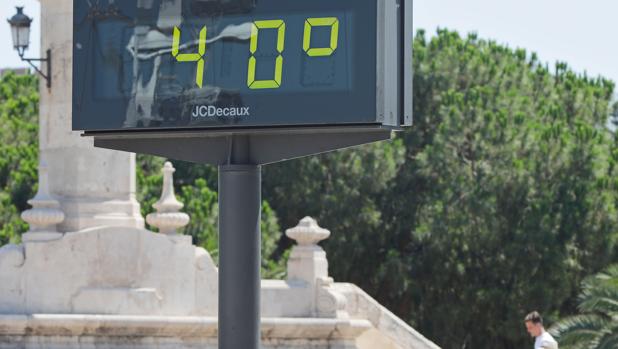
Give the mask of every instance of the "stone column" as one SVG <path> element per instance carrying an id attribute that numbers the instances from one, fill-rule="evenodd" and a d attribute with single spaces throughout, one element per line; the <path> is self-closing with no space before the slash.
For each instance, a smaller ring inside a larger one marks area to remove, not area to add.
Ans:
<path id="1" fill-rule="evenodd" d="M 49 166 L 49 193 L 58 200 L 66 218 L 57 228 L 62 232 L 76 231 L 95 226 L 107 226 L 144 227 L 144 220 L 140 213 L 139 205 L 135 198 L 136 183 L 135 172 L 135 154 L 94 148 L 92 139 L 80 137 L 80 132 L 72 132 L 72 0 L 41 0 L 41 52 L 52 49 L 52 88 L 48 89 L 43 78 L 40 85 L 40 156 Z"/>

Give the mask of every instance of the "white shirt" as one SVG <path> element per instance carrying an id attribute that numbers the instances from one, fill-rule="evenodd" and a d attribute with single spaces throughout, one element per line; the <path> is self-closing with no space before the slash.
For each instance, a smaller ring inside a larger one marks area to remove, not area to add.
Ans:
<path id="1" fill-rule="evenodd" d="M 548 332 L 544 331 L 543 330 L 542 334 L 537 337 L 536 338 L 534 346 L 534 349 L 558 349 L 558 345 L 556 341 Z"/>

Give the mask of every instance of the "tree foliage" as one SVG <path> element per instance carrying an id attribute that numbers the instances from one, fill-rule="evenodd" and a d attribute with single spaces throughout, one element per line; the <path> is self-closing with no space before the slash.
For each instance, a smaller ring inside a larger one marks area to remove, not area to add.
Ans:
<path id="1" fill-rule="evenodd" d="M 3 142 L 0 142 L 0 174 L 0 246 L 9 242 L 16 243 L 20 241 L 21 234 L 27 231 L 27 225 L 20 217 L 20 213 L 28 208 L 27 201 L 33 197 L 37 189 L 38 139 L 38 80 L 33 76 L 18 76 L 10 73 L 0 78 L 0 138 Z"/>
<path id="2" fill-rule="evenodd" d="M 482 347 L 516 348 L 526 345 L 525 332 L 520 330 L 522 315 L 533 309 L 540 309 L 550 319 L 574 309 L 573 297 L 582 278 L 615 260 L 616 203 L 615 143 L 606 127 L 613 84 L 607 80 L 577 75 L 563 63 L 557 63 L 554 72 L 522 49 L 512 50 L 490 41 L 479 40 L 473 35 L 463 39 L 455 32 L 441 31 L 428 42 L 420 32 L 415 41 L 415 126 L 402 135 L 407 148 L 406 159 L 392 190 L 389 229 L 398 243 L 385 248 L 399 252 L 397 280 L 390 280 L 392 287 L 379 289 L 384 300 L 445 348 Z M 411 297 L 409 306 L 397 300 Z"/>

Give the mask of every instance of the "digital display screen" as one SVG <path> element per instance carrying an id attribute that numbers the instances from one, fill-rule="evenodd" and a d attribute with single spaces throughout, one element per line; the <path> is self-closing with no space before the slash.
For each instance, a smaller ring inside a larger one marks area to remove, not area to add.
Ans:
<path id="1" fill-rule="evenodd" d="M 75 0 L 74 5 L 73 130 L 106 130 L 243 127 L 360 124 L 376 124 L 376 63 L 377 7 L 375 1 L 337 0 Z"/>

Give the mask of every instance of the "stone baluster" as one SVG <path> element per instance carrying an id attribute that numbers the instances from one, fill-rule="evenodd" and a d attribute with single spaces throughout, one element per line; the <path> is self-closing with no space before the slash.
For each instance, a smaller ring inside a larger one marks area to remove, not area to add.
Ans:
<path id="1" fill-rule="evenodd" d="M 173 173 L 176 171 L 170 162 L 166 162 L 162 170 L 163 174 L 163 187 L 161 197 L 153 206 L 157 212 L 149 214 L 146 218 L 148 224 L 159 229 L 160 233 L 167 235 L 171 237 L 178 236 L 177 230 L 185 226 L 189 223 L 190 217 L 185 213 L 179 211 L 184 205 L 176 199 L 173 184 Z"/>
<path id="2" fill-rule="evenodd" d="M 34 198 L 28 201 L 32 208 L 23 212 L 21 216 L 23 220 L 27 222 L 30 227 L 29 231 L 22 236 L 23 242 L 40 241 L 47 241 L 61 238 L 62 234 L 57 231 L 57 225 L 63 221 L 65 217 L 64 213 L 60 209 L 60 203 L 49 194 L 48 179 L 48 168 L 46 162 L 42 161 L 39 163 L 38 190 Z"/>
<path id="3" fill-rule="evenodd" d="M 345 312 L 346 300 L 344 296 L 335 290 L 333 286 L 334 282 L 328 275 L 328 261 L 326 257 L 326 252 L 317 244 L 321 241 L 327 239 L 330 235 L 330 231 L 320 227 L 314 219 L 310 217 L 306 217 L 301 220 L 297 226 L 286 230 L 286 235 L 298 243 L 293 248 L 288 261 L 288 282 L 294 284 L 301 284 L 313 290 L 315 295 L 314 304 L 314 315 L 319 317 L 332 318 L 347 318 L 348 314 Z"/>

